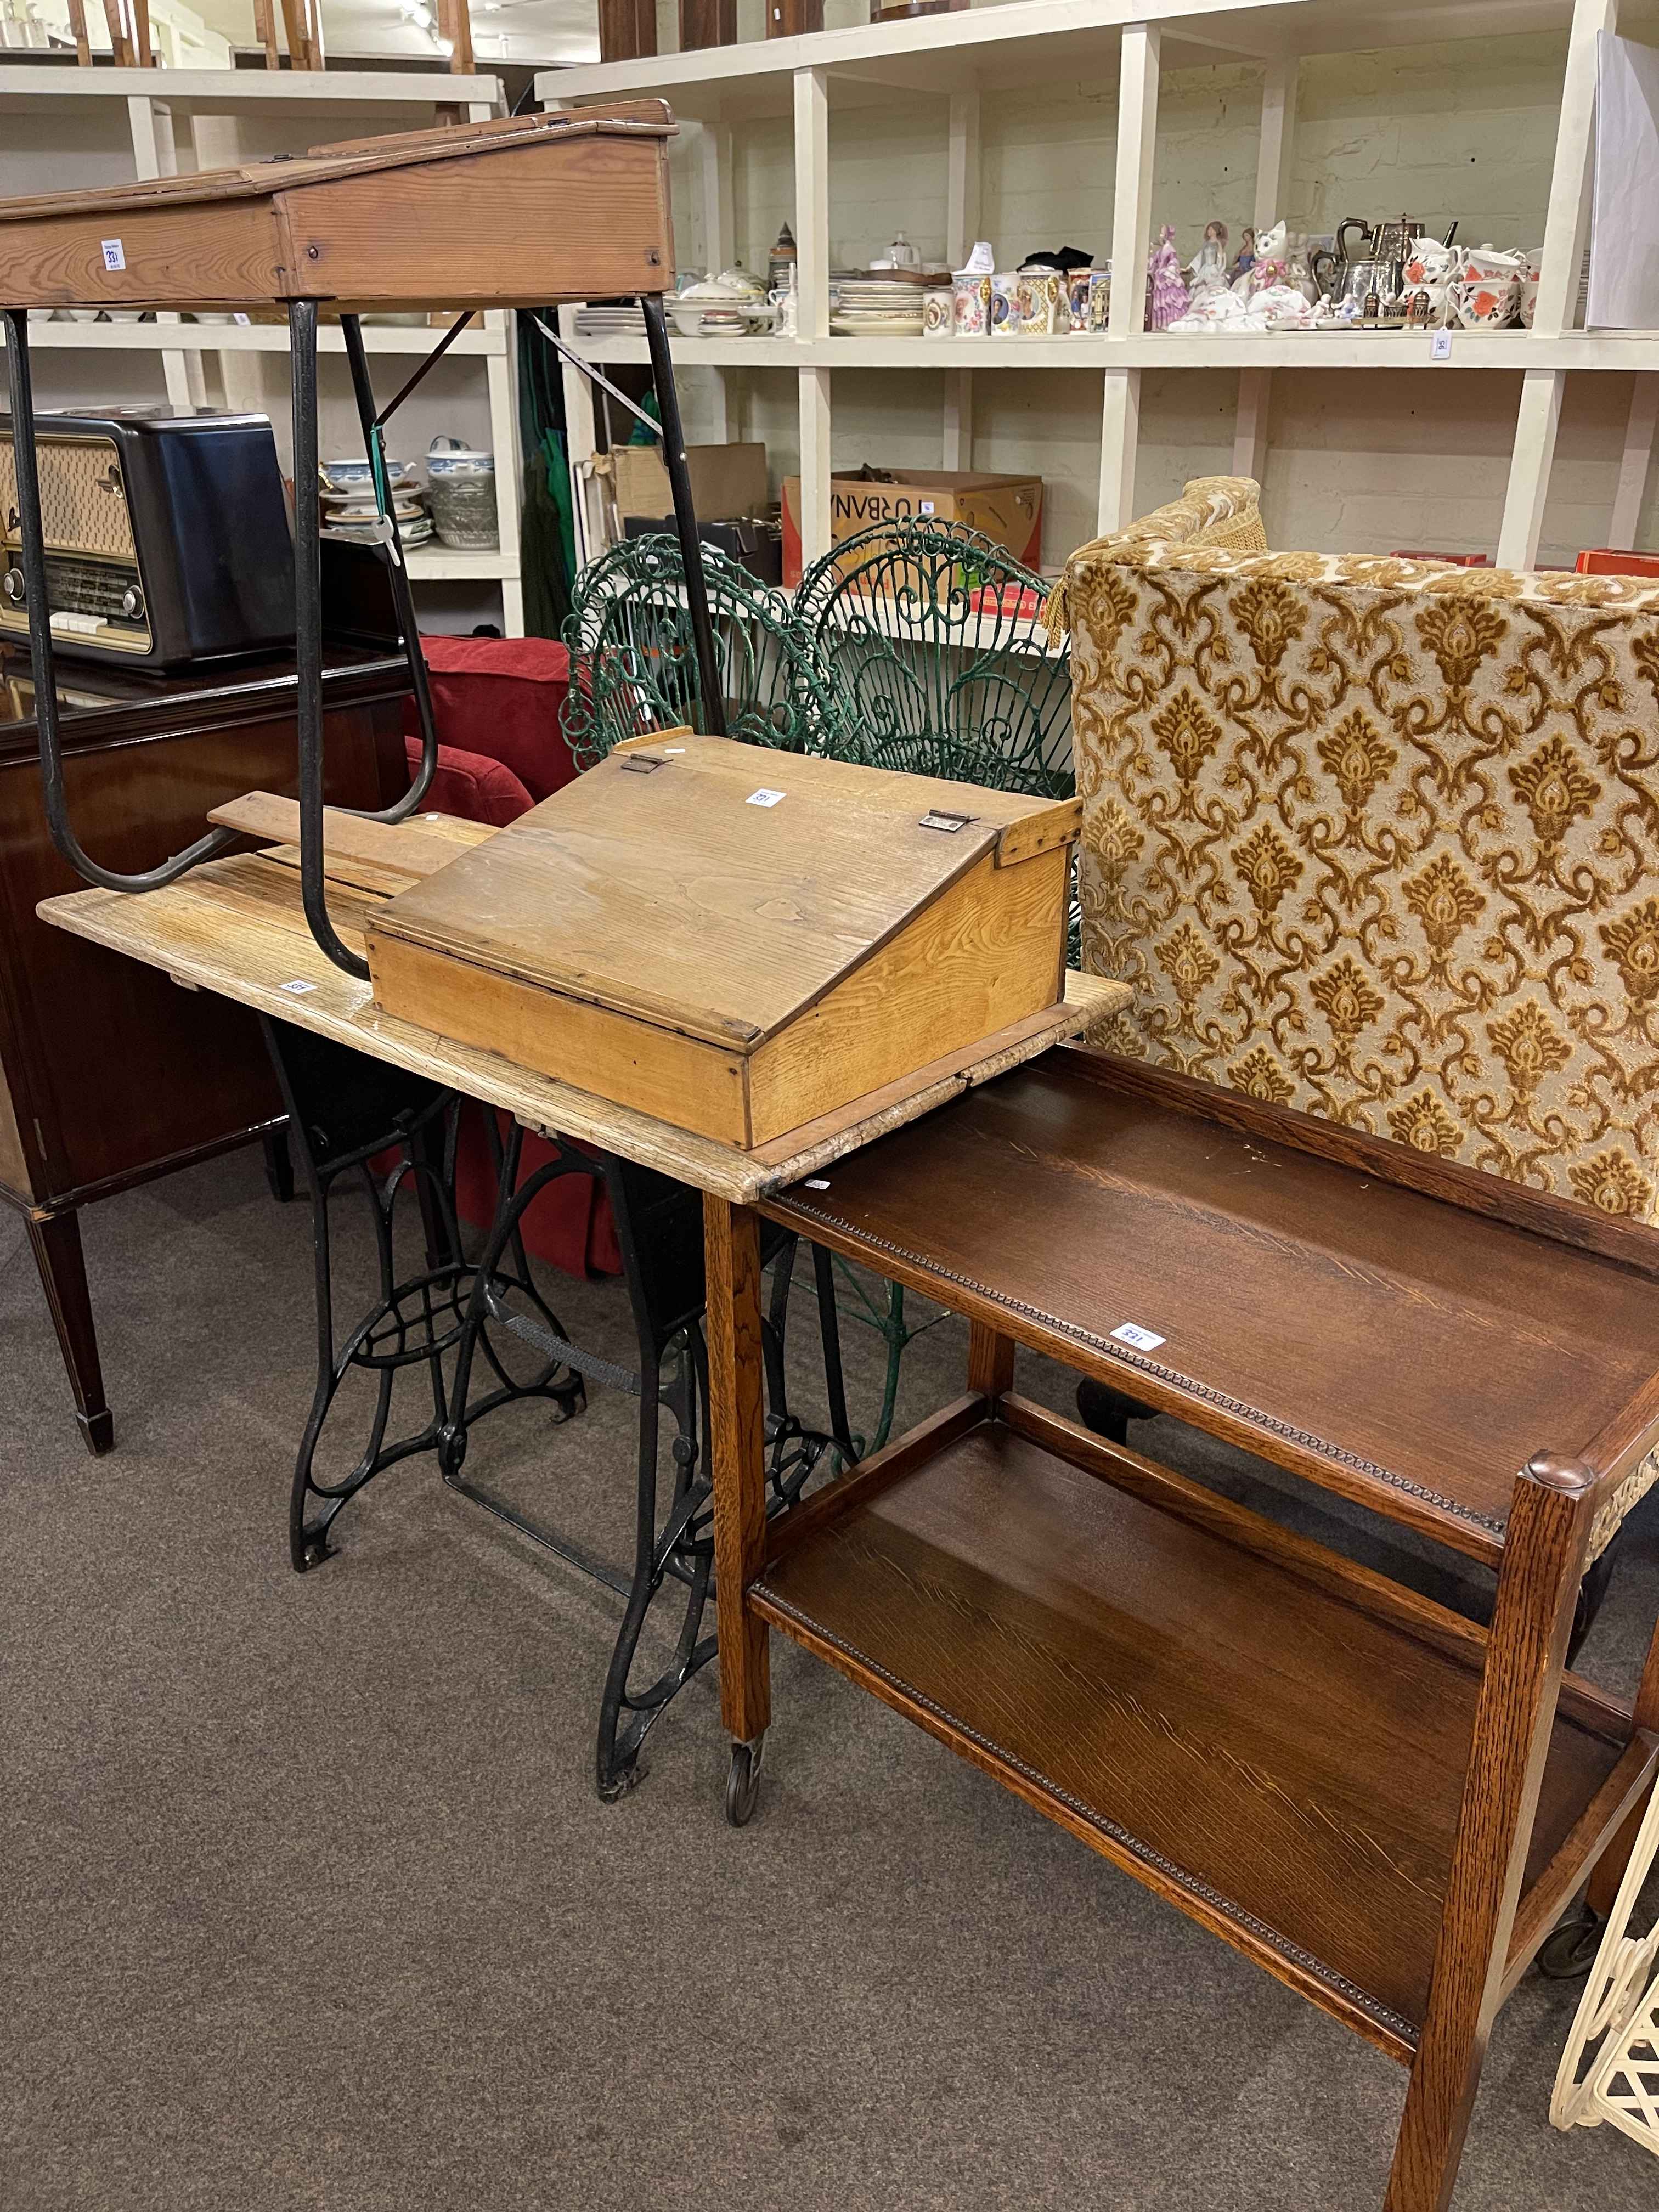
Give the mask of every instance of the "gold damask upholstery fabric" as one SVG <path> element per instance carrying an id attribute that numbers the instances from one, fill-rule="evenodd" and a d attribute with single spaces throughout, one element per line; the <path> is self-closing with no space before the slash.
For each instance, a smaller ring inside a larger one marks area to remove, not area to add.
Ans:
<path id="1" fill-rule="evenodd" d="M 1074 750 L 1085 808 L 1080 886 L 1085 969 L 1132 981 L 1136 996 L 1096 1040 L 1121 1051 L 1619 1213 L 1659 1219 L 1659 587 L 1638 580 L 1476 571 L 1382 557 L 1246 554 L 1156 542 L 1075 556 L 1066 580 L 1073 640 Z M 1621 1514 L 1654 1474 L 1653 1462 L 1618 1501 Z"/>
<path id="2" fill-rule="evenodd" d="M 1188 480 L 1180 498 L 1136 519 L 1121 532 L 1089 542 L 1072 555 L 1066 571 L 1045 602 L 1044 618 L 1050 643 L 1056 642 L 1068 625 L 1067 580 L 1074 568 L 1102 555 L 1110 556 L 1128 545 L 1158 544 L 1256 552 L 1267 550 L 1260 510 L 1260 486 L 1253 477 L 1218 476 Z"/>

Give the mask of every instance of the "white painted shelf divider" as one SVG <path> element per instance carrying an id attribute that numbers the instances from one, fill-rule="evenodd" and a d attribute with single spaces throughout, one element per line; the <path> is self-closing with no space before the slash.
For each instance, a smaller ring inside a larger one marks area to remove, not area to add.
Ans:
<path id="1" fill-rule="evenodd" d="M 1619 0 L 1007 0 L 1005 5 L 540 74 L 536 94 L 550 108 L 659 94 L 702 127 L 702 192 L 708 260 L 718 269 L 733 259 L 730 149 L 733 125 L 762 114 L 793 116 L 800 337 L 672 341 L 675 361 L 717 371 L 717 435 L 731 417 L 726 373 L 738 368 L 793 368 L 798 375 L 804 555 L 809 561 L 829 547 L 832 376 L 837 367 L 944 372 L 943 466 L 970 465 L 974 368 L 1098 368 L 1103 379 L 1098 528 L 1109 531 L 1134 515 L 1140 376 L 1146 368 L 1226 368 L 1240 378 L 1232 465 L 1260 479 L 1267 465 L 1273 369 L 1518 368 L 1523 375 L 1498 549 L 1500 564 L 1524 568 L 1535 562 L 1566 374 L 1581 370 L 1638 371 L 1607 542 L 1629 543 L 1639 514 L 1659 414 L 1659 333 L 1597 334 L 1572 329 L 1577 273 L 1587 236 L 1597 34 L 1620 27 Z M 1117 286 L 1106 337 L 945 342 L 837 339 L 828 335 L 830 100 L 900 104 L 908 94 L 950 99 L 947 234 L 953 266 L 976 234 L 980 86 L 1117 79 L 1118 118 L 1112 246 L 1115 267 L 1144 267 L 1152 221 L 1152 191 L 1161 70 L 1205 61 L 1256 60 L 1264 77 L 1253 219 L 1260 229 L 1284 211 L 1293 152 L 1297 64 L 1306 55 L 1551 30 L 1567 29 L 1568 51 L 1544 239 L 1545 271 L 1530 332 L 1454 332 L 1449 363 L 1433 361 L 1426 335 L 1407 332 L 1184 334 L 1141 331 L 1139 286 Z M 581 378 L 564 370 L 574 477 L 592 456 L 592 415 Z M 580 348 L 596 360 L 644 362 L 644 341 L 623 339 Z M 1627 30 L 1659 33 L 1654 0 L 1622 0 Z"/>

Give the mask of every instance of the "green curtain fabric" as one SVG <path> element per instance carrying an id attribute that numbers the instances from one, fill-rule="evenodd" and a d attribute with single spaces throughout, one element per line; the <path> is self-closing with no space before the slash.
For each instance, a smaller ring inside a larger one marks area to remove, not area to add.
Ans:
<path id="1" fill-rule="evenodd" d="M 576 564 L 570 497 L 562 385 L 559 359 L 526 313 L 515 317 L 520 386 L 520 427 L 526 497 L 520 519 L 520 553 L 526 633 L 559 639 L 570 612 Z"/>

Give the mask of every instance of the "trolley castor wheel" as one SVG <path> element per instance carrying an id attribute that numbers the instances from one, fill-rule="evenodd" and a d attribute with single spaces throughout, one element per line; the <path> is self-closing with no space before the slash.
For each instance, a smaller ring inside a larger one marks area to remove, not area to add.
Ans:
<path id="1" fill-rule="evenodd" d="M 452 1481 L 462 1470 L 467 1453 L 467 1432 L 465 1427 L 451 1425 L 441 1431 L 437 1442 L 437 1455 L 441 1474 L 446 1481 Z"/>
<path id="2" fill-rule="evenodd" d="M 1536 1961 L 1540 1973 L 1547 1978 L 1565 1981 L 1581 1978 L 1589 1973 L 1596 1958 L 1605 1928 L 1604 1921 L 1586 1904 L 1582 1902 L 1571 1917 L 1559 1923 L 1538 1950 Z"/>
<path id="3" fill-rule="evenodd" d="M 753 1814 L 757 1799 L 763 1737 L 750 1741 L 735 1741 L 732 1745 L 726 1796 L 726 1814 L 729 1824 L 738 1828 L 746 1825 Z"/>

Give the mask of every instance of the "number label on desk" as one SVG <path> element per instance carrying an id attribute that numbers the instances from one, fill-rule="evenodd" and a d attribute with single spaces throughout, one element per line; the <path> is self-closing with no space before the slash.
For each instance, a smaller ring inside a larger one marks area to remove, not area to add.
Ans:
<path id="1" fill-rule="evenodd" d="M 123 243 L 119 238 L 104 240 L 100 241 L 104 270 L 109 272 L 125 271 L 125 264 Z"/>
<path id="2" fill-rule="evenodd" d="M 1150 1352 L 1164 1344 L 1165 1338 L 1134 1323 L 1126 1322 L 1110 1331 L 1111 1338 L 1141 1352 Z"/>
<path id="3" fill-rule="evenodd" d="M 769 808 L 774 807 L 782 800 L 786 795 L 783 791 L 762 787 L 750 794 L 745 803 L 750 805 Z"/>

